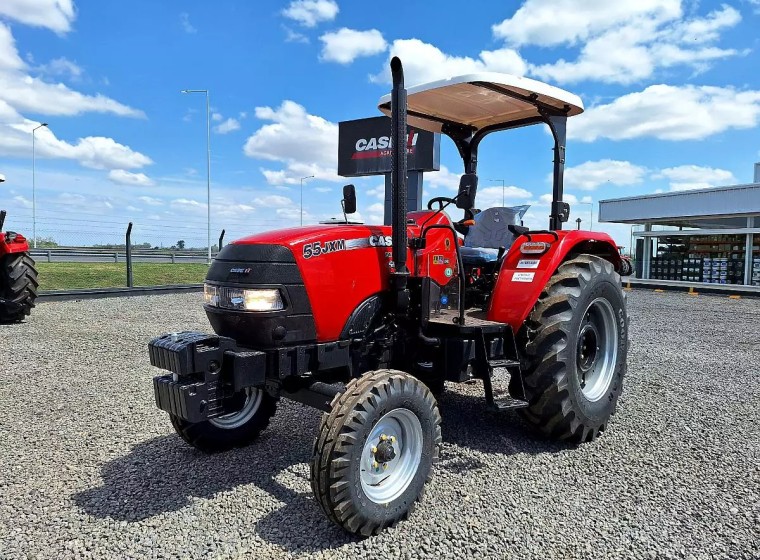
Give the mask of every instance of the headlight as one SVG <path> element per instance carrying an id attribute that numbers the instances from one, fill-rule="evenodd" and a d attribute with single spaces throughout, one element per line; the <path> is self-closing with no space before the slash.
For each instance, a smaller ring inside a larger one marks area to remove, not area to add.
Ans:
<path id="1" fill-rule="evenodd" d="M 218 306 L 218 290 L 216 286 L 207 284 L 204 284 L 204 303 L 208 305 L 214 306 Z"/>
<path id="2" fill-rule="evenodd" d="M 249 311 L 276 311 L 284 309 L 284 304 L 279 289 L 248 289 L 233 287 L 216 286 L 204 284 L 204 300 L 207 305 L 224 308 Z"/>
<path id="3" fill-rule="evenodd" d="M 244 309 L 251 311 L 271 311 L 282 310 L 284 306 L 279 290 L 273 289 L 253 289 L 255 290 L 243 289 Z"/>

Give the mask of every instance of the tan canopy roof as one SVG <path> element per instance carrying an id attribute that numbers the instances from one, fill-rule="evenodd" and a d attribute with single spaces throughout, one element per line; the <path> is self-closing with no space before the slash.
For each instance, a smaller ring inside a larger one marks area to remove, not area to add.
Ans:
<path id="1" fill-rule="evenodd" d="M 579 97 L 567 91 L 527 78 L 497 73 L 475 73 L 411 87 L 407 90 L 408 108 L 408 123 L 413 126 L 434 132 L 440 132 L 444 122 L 479 129 L 494 125 L 503 125 L 507 128 L 511 122 L 517 125 L 526 120 L 540 118 L 539 106 L 552 113 L 563 113 L 571 117 L 583 112 L 583 103 Z M 390 116 L 390 94 L 382 97 L 379 103 L 379 110 Z"/>

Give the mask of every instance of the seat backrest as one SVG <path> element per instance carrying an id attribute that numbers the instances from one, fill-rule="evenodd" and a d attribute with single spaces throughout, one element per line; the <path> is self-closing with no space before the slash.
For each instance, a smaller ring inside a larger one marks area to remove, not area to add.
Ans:
<path id="1" fill-rule="evenodd" d="M 474 216 L 475 225 L 470 227 L 464 239 L 464 246 L 469 247 L 488 248 L 497 249 L 502 246 L 508 249 L 515 240 L 515 236 L 508 229 L 508 225 L 520 225 L 521 219 L 529 207 L 529 205 L 512 207 L 496 207 L 487 209 Z"/>

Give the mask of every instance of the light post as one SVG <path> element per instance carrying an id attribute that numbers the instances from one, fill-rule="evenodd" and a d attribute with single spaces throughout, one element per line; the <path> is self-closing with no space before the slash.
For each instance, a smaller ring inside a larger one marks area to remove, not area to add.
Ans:
<path id="1" fill-rule="evenodd" d="M 48 123 L 43 123 L 32 129 L 32 178 L 33 216 L 33 246 L 36 250 L 37 246 L 36 223 L 36 191 L 35 168 L 36 159 L 35 148 L 35 133 L 39 128 L 48 127 Z"/>
<path id="2" fill-rule="evenodd" d="M 314 176 L 309 176 L 305 177 L 300 178 L 300 224 L 302 227 L 303 223 L 303 182 L 305 179 L 314 178 Z"/>
<path id="3" fill-rule="evenodd" d="M 593 231 L 593 202 L 577 202 L 577 204 L 588 205 L 590 206 L 590 224 L 589 231 Z"/>
<path id="4" fill-rule="evenodd" d="M 210 110 L 209 91 L 204 89 L 205 90 L 183 90 L 180 92 L 189 94 L 196 93 L 203 93 L 206 97 L 207 121 L 207 234 L 208 256 L 208 264 L 210 265 L 212 261 L 211 236 L 211 209 L 210 186 L 210 167 L 211 163 L 210 140 Z"/>
<path id="5" fill-rule="evenodd" d="M 502 179 L 489 179 L 489 181 L 498 182 L 500 182 L 502 186 L 502 206 L 505 206 L 505 181 Z"/>

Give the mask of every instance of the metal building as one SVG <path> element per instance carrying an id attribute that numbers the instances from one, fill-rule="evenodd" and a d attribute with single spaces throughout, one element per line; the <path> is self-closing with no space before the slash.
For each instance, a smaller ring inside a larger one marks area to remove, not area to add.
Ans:
<path id="1" fill-rule="evenodd" d="M 639 196 L 599 201 L 599 221 L 632 224 L 635 241 L 635 273 L 638 278 L 679 282 L 693 282 L 755 286 L 760 290 L 760 162 L 755 167 L 755 182 L 750 184 Z"/>

